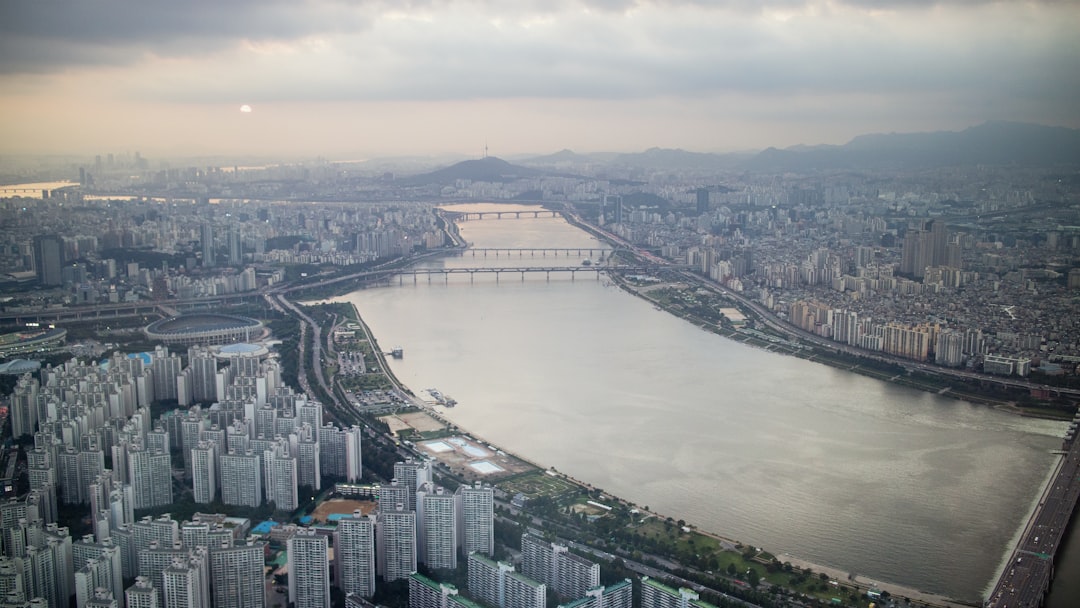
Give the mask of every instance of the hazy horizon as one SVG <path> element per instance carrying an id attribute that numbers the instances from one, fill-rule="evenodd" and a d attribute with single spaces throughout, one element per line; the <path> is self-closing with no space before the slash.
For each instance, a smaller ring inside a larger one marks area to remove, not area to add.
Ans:
<path id="1" fill-rule="evenodd" d="M 75 3 L 6 1 L 0 8 L 0 154 L 93 154 L 137 150 L 149 157 L 324 157 L 342 159 L 405 156 L 479 156 L 486 144 L 491 155 L 549 154 L 568 147 L 578 153 L 631 152 L 657 147 L 706 152 L 748 151 L 802 144 L 841 144 L 866 133 L 957 131 L 994 119 L 1080 128 L 1075 102 L 1080 95 L 1080 44 L 1073 30 L 1080 21 L 1080 5 L 1050 1 L 1013 3 L 972 0 L 701 1 L 697 0 L 538 0 L 510 5 L 491 1 L 415 0 L 406 3 L 362 0 L 192 2 L 184 5 L 105 1 Z"/>

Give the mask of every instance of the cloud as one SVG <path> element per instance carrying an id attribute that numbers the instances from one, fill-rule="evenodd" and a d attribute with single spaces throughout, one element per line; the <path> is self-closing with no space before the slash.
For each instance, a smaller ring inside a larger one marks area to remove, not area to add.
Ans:
<path id="1" fill-rule="evenodd" d="M 259 108 L 247 118 L 270 122 L 276 107 L 289 107 L 288 119 L 298 126 L 312 120 L 301 108 L 352 119 L 344 108 L 411 108 L 428 113 L 447 107 L 480 123 L 497 108 L 509 125 L 515 108 L 564 136 L 608 119 L 603 131 L 613 138 L 628 129 L 644 132 L 651 111 L 656 113 L 647 133 L 659 144 L 664 122 L 677 123 L 680 137 L 699 137 L 690 117 L 704 124 L 807 125 L 838 127 L 846 116 L 873 130 L 898 130 L 900 122 L 937 127 L 974 124 L 988 118 L 1080 121 L 1073 107 L 1080 96 L 1080 43 L 1071 28 L 1080 15 L 1077 3 L 901 0 L 525 0 L 519 3 L 494 0 L 194 0 L 189 2 L 0 0 L 0 103 L 9 124 L 20 119 L 10 109 L 33 107 L 33 99 L 72 100 L 69 112 L 82 113 L 94 102 L 131 121 L 132 139 L 161 120 L 134 124 L 138 110 L 167 109 L 171 118 L 186 108 L 209 122 L 218 103 L 235 119 L 241 102 Z M 614 123 L 605 108 L 619 108 L 618 116 L 631 117 L 632 125 Z M 560 117 L 574 108 L 587 108 L 582 117 Z"/>

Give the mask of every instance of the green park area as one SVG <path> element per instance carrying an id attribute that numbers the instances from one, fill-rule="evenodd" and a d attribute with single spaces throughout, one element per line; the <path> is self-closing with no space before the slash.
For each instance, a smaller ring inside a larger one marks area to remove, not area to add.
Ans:
<path id="1" fill-rule="evenodd" d="M 531 500 L 539 498 L 547 498 L 553 501 L 560 501 L 580 492 L 581 488 L 561 477 L 549 475 L 544 471 L 536 470 L 502 480 L 497 484 L 500 489 L 512 497 L 519 493 Z"/>
<path id="2" fill-rule="evenodd" d="M 630 544 L 636 544 L 642 555 L 657 554 L 670 556 L 704 574 L 706 579 L 733 579 L 755 587 L 763 581 L 784 587 L 818 600 L 823 604 L 837 603 L 832 600 L 837 597 L 844 606 L 868 606 L 869 602 L 858 589 L 841 581 L 832 581 L 826 574 L 796 567 L 789 563 L 782 563 L 772 555 L 756 548 L 735 543 L 732 550 L 731 543 L 686 527 L 684 522 L 658 518 L 648 518 L 632 528 L 632 533 L 640 538 L 636 542 L 630 538 Z"/>

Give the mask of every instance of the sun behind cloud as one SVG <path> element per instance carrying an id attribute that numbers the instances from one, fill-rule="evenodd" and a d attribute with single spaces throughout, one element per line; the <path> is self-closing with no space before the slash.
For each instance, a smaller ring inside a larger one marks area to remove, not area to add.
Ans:
<path id="1" fill-rule="evenodd" d="M 240 106 L 240 112 L 243 113 L 251 113 L 253 110 L 251 106 L 247 104 L 244 104 Z"/>

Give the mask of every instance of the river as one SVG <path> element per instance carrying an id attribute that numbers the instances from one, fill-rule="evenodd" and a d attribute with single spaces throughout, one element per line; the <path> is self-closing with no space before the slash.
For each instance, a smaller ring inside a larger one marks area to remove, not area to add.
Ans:
<path id="1" fill-rule="evenodd" d="M 979 602 L 1026 519 L 1054 463 L 1065 423 L 1021 418 L 988 408 L 908 389 L 811 362 L 758 349 L 708 333 L 584 272 L 577 276 L 503 273 L 497 283 L 492 276 L 405 279 L 404 285 L 361 290 L 340 299 L 353 302 L 382 345 L 403 345 L 406 357 L 391 362 L 395 375 L 414 390 L 433 386 L 460 402 L 444 414 L 463 428 L 505 448 L 653 510 L 737 540 L 859 574 L 965 600 Z M 475 247 L 597 247 L 596 240 L 560 219 L 463 221 L 460 233 Z M 473 257 L 468 254 L 425 264 L 429 267 L 581 265 L 580 258 L 525 256 Z"/>

